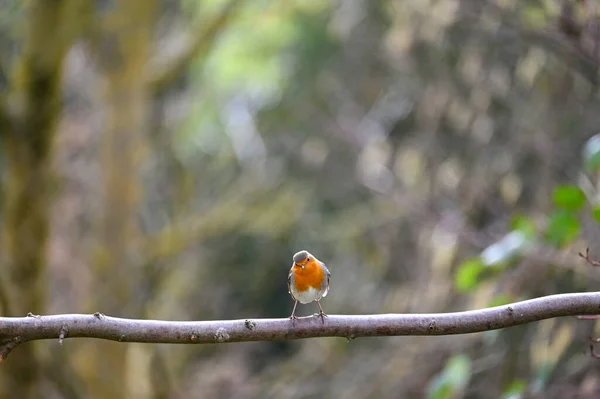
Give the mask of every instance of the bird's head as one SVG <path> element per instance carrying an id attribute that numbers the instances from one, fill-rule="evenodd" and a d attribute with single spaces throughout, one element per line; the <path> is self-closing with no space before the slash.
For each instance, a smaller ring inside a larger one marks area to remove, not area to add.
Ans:
<path id="1" fill-rule="evenodd" d="M 297 252 L 293 257 L 294 266 L 300 267 L 303 268 L 310 262 L 314 260 L 314 256 L 311 255 L 308 251 L 304 250 L 303 251 Z"/>

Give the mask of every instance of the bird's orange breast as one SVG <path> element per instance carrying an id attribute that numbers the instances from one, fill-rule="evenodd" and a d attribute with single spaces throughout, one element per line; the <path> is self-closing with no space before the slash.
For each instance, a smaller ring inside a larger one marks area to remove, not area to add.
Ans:
<path id="1" fill-rule="evenodd" d="M 313 258 L 307 262 L 304 268 L 296 265 L 292 266 L 292 272 L 294 275 L 294 284 L 296 290 L 302 292 L 308 290 L 309 286 L 319 291 L 322 287 L 322 284 L 325 278 L 325 274 L 323 269 Z"/>

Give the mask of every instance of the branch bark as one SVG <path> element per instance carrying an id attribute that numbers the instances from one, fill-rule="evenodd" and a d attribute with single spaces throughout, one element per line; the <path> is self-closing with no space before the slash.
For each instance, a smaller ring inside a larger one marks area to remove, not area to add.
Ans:
<path id="1" fill-rule="evenodd" d="M 303 317 L 293 321 L 289 319 L 248 319 L 217 321 L 178 322 L 172 321 L 126 319 L 106 316 L 98 312 L 92 315 L 75 314 L 18 317 L 0 317 L 0 361 L 5 359 L 13 348 L 23 342 L 45 339 L 57 339 L 61 342 L 69 338 L 95 338 L 123 342 L 197 344 L 287 340 L 320 337 L 342 337 L 350 340 L 360 337 L 419 335 L 423 336 L 465 334 L 505 328 L 557 317 L 600 314 L 600 292 L 553 295 L 485 309 L 450 313 L 426 314 L 391 314 L 346 316 L 342 315 L 329 315 L 323 322 L 320 317 L 313 316 Z"/>

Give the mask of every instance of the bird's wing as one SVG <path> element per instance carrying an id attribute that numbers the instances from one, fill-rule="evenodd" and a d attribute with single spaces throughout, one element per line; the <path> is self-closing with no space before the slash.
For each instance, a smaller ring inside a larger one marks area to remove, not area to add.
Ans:
<path id="1" fill-rule="evenodd" d="M 329 289 L 330 283 L 330 278 L 331 274 L 329 270 L 323 262 L 319 261 L 323 269 L 326 276 L 325 281 L 324 279 L 325 290 L 322 296 L 325 297 L 327 294 Z"/>
<path id="2" fill-rule="evenodd" d="M 288 293 L 293 296 L 292 292 L 291 291 L 291 287 L 293 276 L 293 265 L 292 268 L 289 273 L 288 276 L 288 281 L 287 279 L 288 287 Z"/>

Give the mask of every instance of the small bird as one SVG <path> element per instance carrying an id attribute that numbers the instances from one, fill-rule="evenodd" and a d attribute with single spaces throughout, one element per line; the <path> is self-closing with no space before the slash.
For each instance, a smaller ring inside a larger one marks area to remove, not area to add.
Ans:
<path id="1" fill-rule="evenodd" d="M 304 250 L 297 253 L 293 256 L 293 263 L 288 276 L 288 290 L 295 302 L 290 319 L 297 319 L 295 312 L 298 301 L 305 304 L 316 301 L 319 307 L 319 315 L 323 321 L 326 316 L 320 304 L 320 299 L 326 296 L 328 292 L 330 283 L 330 272 L 323 262 L 320 261 L 307 251 Z"/>

